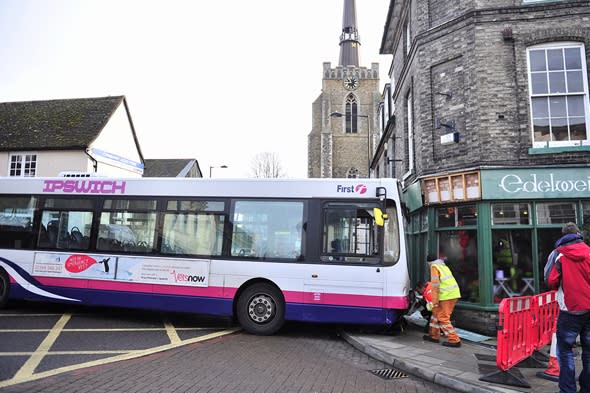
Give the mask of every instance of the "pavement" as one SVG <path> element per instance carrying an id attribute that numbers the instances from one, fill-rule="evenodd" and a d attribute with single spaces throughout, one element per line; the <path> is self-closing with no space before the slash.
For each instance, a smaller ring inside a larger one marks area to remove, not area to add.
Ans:
<path id="1" fill-rule="evenodd" d="M 554 393 L 559 391 L 558 382 L 538 377 L 537 374 L 546 371 L 550 345 L 543 348 L 530 359 L 525 360 L 509 370 L 510 374 L 500 373 L 501 376 L 515 376 L 529 384 L 529 388 L 512 384 L 504 384 L 512 378 L 505 378 L 500 384 L 480 380 L 481 377 L 500 370 L 496 367 L 496 338 L 484 336 L 457 328 L 463 344 L 458 348 L 452 348 L 423 340 L 424 328 L 411 319 L 403 332 L 397 333 L 380 334 L 345 331 L 341 333 L 342 337 L 354 347 L 372 357 L 385 363 L 398 370 L 424 379 L 431 382 L 462 392 L 487 393 L 496 392 L 505 393 L 520 392 L 543 393 Z M 576 354 L 576 371 L 582 370 L 580 355 Z"/>

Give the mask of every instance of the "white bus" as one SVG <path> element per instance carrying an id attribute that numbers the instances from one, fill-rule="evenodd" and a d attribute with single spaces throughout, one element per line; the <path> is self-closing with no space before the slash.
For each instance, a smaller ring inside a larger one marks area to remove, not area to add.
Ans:
<path id="1" fill-rule="evenodd" d="M 394 179 L 274 179 L 258 180 L 151 178 L 0 178 L 0 307 L 10 299 L 26 299 L 228 316 L 235 316 L 242 327 L 250 333 L 266 335 L 276 333 L 286 320 L 388 325 L 396 322 L 408 306 L 409 277 L 398 181 Z"/>

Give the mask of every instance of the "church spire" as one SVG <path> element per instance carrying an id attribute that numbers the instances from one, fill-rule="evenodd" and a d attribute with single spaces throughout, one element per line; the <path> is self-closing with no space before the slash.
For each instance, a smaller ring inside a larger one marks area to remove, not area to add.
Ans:
<path id="1" fill-rule="evenodd" d="M 359 66 L 359 61 L 358 48 L 360 45 L 360 39 L 356 25 L 356 13 L 355 0 L 344 0 L 343 25 L 342 33 L 340 37 L 340 51 L 339 66 Z"/>

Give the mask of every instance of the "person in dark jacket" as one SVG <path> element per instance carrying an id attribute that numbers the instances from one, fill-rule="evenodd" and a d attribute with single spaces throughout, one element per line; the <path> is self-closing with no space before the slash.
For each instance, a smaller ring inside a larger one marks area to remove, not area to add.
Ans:
<path id="1" fill-rule="evenodd" d="M 562 229 L 563 237 L 558 241 L 554 265 L 548 270 L 548 288 L 554 290 L 558 290 L 557 297 L 560 307 L 560 311 L 557 323 L 557 356 L 560 368 L 559 381 L 560 393 L 576 393 L 576 385 L 575 368 L 573 347 L 579 334 L 582 348 L 582 370 L 579 377 L 580 392 L 590 393 L 590 247 L 583 242 L 583 238 L 576 224 L 570 222 L 565 224 Z"/>

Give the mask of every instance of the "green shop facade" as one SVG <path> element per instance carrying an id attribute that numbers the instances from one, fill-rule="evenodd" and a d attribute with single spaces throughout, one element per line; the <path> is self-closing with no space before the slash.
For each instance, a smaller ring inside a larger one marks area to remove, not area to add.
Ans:
<path id="1" fill-rule="evenodd" d="M 429 278 L 425 260 L 428 253 L 435 253 L 446 259 L 459 283 L 462 295 L 454 314 L 458 326 L 495 337 L 498 305 L 503 298 L 536 294 L 546 291 L 543 278 L 543 268 L 556 240 L 560 237 L 563 223 L 575 221 L 585 234 L 586 242 L 590 237 L 590 167 L 584 167 L 485 168 L 424 178 L 404 189 L 404 199 L 410 213 L 406 228 L 410 260 L 410 273 L 413 283 Z"/>

